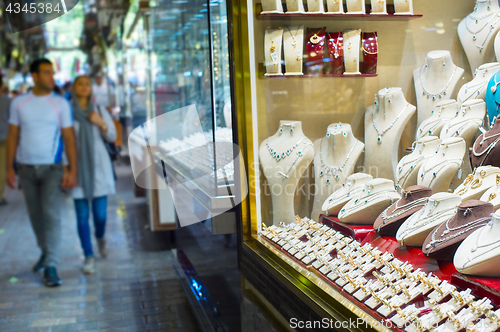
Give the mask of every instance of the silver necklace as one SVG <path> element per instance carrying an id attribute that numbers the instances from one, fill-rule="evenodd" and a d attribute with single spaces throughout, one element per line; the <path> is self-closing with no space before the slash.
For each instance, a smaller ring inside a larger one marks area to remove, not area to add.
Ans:
<path id="1" fill-rule="evenodd" d="M 473 148 L 472 148 L 474 156 L 479 157 L 485 154 L 486 154 L 482 160 L 479 166 L 483 166 L 484 161 L 486 160 L 490 153 L 495 147 L 498 142 L 500 141 L 500 137 L 494 141 L 494 142 L 489 145 L 487 149 L 486 149 L 482 152 L 479 153 L 475 151 L 475 147 L 473 144 Z M 482 144 L 481 141 L 480 144 Z"/>
<path id="2" fill-rule="evenodd" d="M 417 166 L 426 159 L 430 158 L 429 157 L 419 156 L 418 158 L 404 163 L 399 166 L 398 170 L 400 175 L 405 165 L 412 164 L 406 171 L 403 176 L 400 176 L 397 181 L 396 186 L 397 189 L 403 188 L 403 186 L 411 173 L 415 170 L 416 170 Z"/>
<path id="3" fill-rule="evenodd" d="M 359 206 L 358 204 L 359 202 L 363 202 L 363 204 L 368 204 L 368 203 L 384 197 L 387 197 L 391 199 L 391 205 L 392 203 L 393 198 L 388 195 L 388 193 L 391 193 L 395 191 L 391 190 L 383 190 L 385 191 L 378 192 L 371 195 L 359 198 L 354 200 L 353 205 L 353 206 L 345 208 L 345 207 L 340 211 L 345 214 L 346 210 L 353 210 L 360 207 Z"/>
<path id="4" fill-rule="evenodd" d="M 500 247 L 500 240 L 495 241 L 488 244 L 483 245 L 479 245 L 479 238 L 480 240 L 482 232 L 488 227 L 483 227 L 480 231 L 476 239 L 476 247 L 471 249 L 471 253 L 477 251 L 477 249 L 487 247 L 491 247 L 489 246 L 495 245 L 494 247 L 490 248 L 489 248 L 488 252 L 489 252 Z M 477 258 L 482 255 L 478 255 L 472 258 L 469 255 L 467 258 L 467 262 L 464 263 L 463 268 L 459 271 L 462 271 L 469 263 Z"/>
<path id="5" fill-rule="evenodd" d="M 423 91 L 423 95 L 428 97 L 428 99 L 432 97 L 432 100 L 435 101 L 437 97 L 441 99 L 442 97 L 447 95 L 447 90 L 456 73 L 458 66 L 455 66 L 455 68 L 453 72 L 444 89 L 440 92 L 434 94 L 427 91 L 424 86 L 422 78 L 423 76 L 423 68 L 427 67 L 425 65 L 420 68 L 420 78 L 419 76 L 421 86 Z"/>
<path id="6" fill-rule="evenodd" d="M 480 29 L 475 31 L 471 30 L 469 26 L 468 25 L 467 20 L 465 20 L 465 26 L 468 32 L 472 34 L 472 37 L 473 41 L 476 41 L 477 37 L 475 36 L 487 27 L 490 22 L 495 18 L 493 17 L 491 17 Z M 490 25 L 490 28 L 492 29 L 495 27 L 492 25 Z M 493 13 L 494 15 L 499 13 Z"/>
<path id="7" fill-rule="evenodd" d="M 284 159 L 291 154 L 294 149 L 306 138 L 304 137 L 296 143 L 290 148 L 288 149 L 284 152 L 280 153 L 278 152 L 270 146 L 269 141 L 269 137 L 266 141 L 266 144 L 267 148 L 271 155 L 275 160 L 279 162 L 280 160 Z"/>
<path id="8" fill-rule="evenodd" d="M 377 141 L 378 145 L 382 143 L 382 137 L 386 132 L 392 128 L 399 118 L 407 109 L 410 105 L 410 103 L 408 103 L 405 108 L 401 111 L 391 124 L 384 129 L 382 130 L 379 128 L 375 121 L 375 114 L 374 116 L 375 107 L 373 108 L 372 113 L 372 123 L 374 128 L 377 132 L 378 136 Z M 378 111 L 378 106 L 376 108 Z"/>
<path id="9" fill-rule="evenodd" d="M 443 218 L 447 217 L 452 216 L 456 213 L 457 207 L 453 207 L 438 212 L 429 214 L 422 218 L 423 211 L 415 215 L 414 221 L 411 225 L 409 224 L 406 229 L 402 233 L 403 238 L 413 231 L 429 224 Z M 431 211 L 433 212 L 435 208 Z"/>
<path id="10" fill-rule="evenodd" d="M 458 96 L 458 101 L 462 104 L 472 98 L 477 98 L 486 88 L 488 84 L 488 82 L 482 82 L 470 87 L 468 87 L 466 83 L 466 85 L 465 94 L 467 95 L 469 89 L 473 87 L 475 87 L 474 88 L 479 86 L 482 85 L 480 89 L 476 90 L 474 90 L 475 92 L 470 94 L 464 99 L 461 98 L 461 96 Z"/>
<path id="11" fill-rule="evenodd" d="M 496 17 L 496 19 L 494 23 L 490 24 L 490 28 L 487 35 L 485 37 L 482 44 L 480 45 L 475 44 L 475 46 L 479 49 L 479 53 L 482 53 L 485 44 L 491 34 L 494 30 L 497 23 L 500 18 L 499 14 L 500 12 L 497 12 L 481 29 L 475 32 L 471 30 L 468 26 L 467 21 L 465 21 L 465 24 L 467 31 L 473 35 L 473 39 L 474 43 L 477 39 L 476 34 L 480 32 Z"/>
<path id="12" fill-rule="evenodd" d="M 467 17 L 472 20 L 475 21 L 476 24 L 480 23 L 478 22 L 480 21 L 490 17 L 496 13 L 492 13 L 485 15 L 484 15 L 480 17 L 474 17 L 471 12 Z"/>
<path id="13" fill-rule="evenodd" d="M 493 135 L 487 136 L 484 134 L 482 134 L 483 137 L 480 142 L 481 147 L 482 145 L 484 142 L 484 141 L 495 137 L 500 136 L 500 133 L 498 133 Z"/>
<path id="14" fill-rule="evenodd" d="M 340 177 L 338 173 L 343 171 L 343 169 L 348 161 L 350 156 L 352 153 L 357 144 L 357 140 L 354 144 L 348 153 L 345 160 L 344 161 L 341 165 L 337 167 L 333 167 L 327 166 L 323 158 L 322 151 L 323 140 L 324 139 L 323 137 L 320 143 L 320 151 L 319 156 L 320 154 L 321 170 L 319 176 L 322 177 L 325 175 L 327 176 L 326 182 L 328 186 L 330 183 L 330 176 L 333 176 L 338 182 L 340 178 Z"/>
<path id="15" fill-rule="evenodd" d="M 440 118 L 422 123 L 421 128 L 419 130 L 421 137 L 425 137 L 427 135 L 432 136 L 432 135 L 439 125 L 444 124 L 445 121 L 450 119 L 452 118 Z M 428 125 L 432 125 L 429 128 L 424 130 L 424 128 L 428 126 Z"/>
<path id="16" fill-rule="evenodd" d="M 296 38 L 295 38 L 299 32 L 300 28 L 299 30 L 298 28 L 294 37 L 290 29 L 287 24 L 287 26 L 286 26 L 289 32 L 292 39 L 292 41 L 291 45 L 292 45 L 294 49 L 296 48 L 297 44 Z"/>
<path id="17" fill-rule="evenodd" d="M 382 212 L 382 219 L 384 220 L 383 224 L 385 224 L 385 221 L 391 220 L 405 213 L 418 207 L 422 207 L 426 205 L 428 201 L 428 197 L 423 197 L 398 207 L 397 205 L 399 201 L 390 206 Z M 392 215 L 387 215 L 387 213 L 391 208 L 392 206 L 396 206 L 391 214 Z"/>
<path id="18" fill-rule="evenodd" d="M 424 179 L 427 173 L 442 165 L 442 167 L 438 170 L 433 172 L 433 177 L 430 182 L 428 186 L 430 187 L 435 179 L 437 178 L 437 175 L 440 171 L 451 163 L 453 163 L 457 164 L 460 168 L 459 176 L 458 176 L 460 179 L 461 171 L 461 166 L 463 161 L 464 160 L 456 158 L 458 159 L 445 160 L 436 164 L 435 164 L 428 169 L 426 171 L 425 167 L 426 165 L 425 163 L 422 167 L 423 172 L 421 175 L 422 180 Z"/>
<path id="19" fill-rule="evenodd" d="M 458 137 L 463 129 L 465 128 L 473 122 L 479 125 L 477 126 L 480 126 L 483 122 L 483 120 L 479 119 L 467 119 L 469 120 L 464 120 L 456 123 L 451 127 L 447 128 L 446 132 L 448 133 L 449 129 L 454 127 L 462 123 L 463 123 L 452 135 L 452 137 Z"/>
<path id="20" fill-rule="evenodd" d="M 308 143 L 303 146 L 302 150 L 298 151 L 296 156 L 292 163 L 288 169 L 286 173 L 281 172 L 277 172 L 282 176 L 282 180 L 288 179 L 289 177 L 288 175 L 291 170 L 299 159 L 300 158 L 303 156 L 303 151 L 309 146 L 313 146 L 313 144 L 312 143 Z M 304 139 L 305 139 L 304 137 L 301 141 Z"/>

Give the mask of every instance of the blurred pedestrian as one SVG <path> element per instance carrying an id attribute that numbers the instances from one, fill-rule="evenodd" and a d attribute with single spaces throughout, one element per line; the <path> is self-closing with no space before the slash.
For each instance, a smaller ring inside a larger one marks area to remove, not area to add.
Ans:
<path id="1" fill-rule="evenodd" d="M 110 111 L 114 103 L 114 92 L 112 86 L 108 86 L 109 84 L 103 77 L 102 73 L 98 73 L 95 77 L 95 83 L 92 88 L 94 103 Z"/>
<path id="2" fill-rule="evenodd" d="M 64 200 L 63 189 L 69 189 L 76 186 L 77 178 L 77 155 L 71 110 L 68 102 L 53 92 L 55 86 L 53 65 L 48 59 L 38 59 L 31 64 L 30 71 L 35 85 L 31 92 L 17 97 L 12 101 L 10 109 L 9 130 L 7 141 L 7 183 L 11 188 L 16 189 L 16 175 L 13 165 L 16 156 L 19 179 L 25 199 L 31 223 L 39 246 L 42 252 L 39 260 L 33 268 L 36 273 L 45 268 L 43 279 L 45 285 L 49 287 L 62 285 L 56 269 L 59 261 L 59 254 L 61 239 L 61 204 Z M 62 161 L 63 149 L 65 150 L 69 163 L 69 167 L 63 168 Z"/>
<path id="3" fill-rule="evenodd" d="M 89 221 L 89 200 L 92 205 L 92 211 L 95 228 L 95 236 L 97 240 L 100 256 L 104 258 L 107 254 L 106 242 L 104 237 L 107 215 L 107 196 L 115 193 L 115 184 L 111 160 L 105 142 L 112 143 L 116 138 L 116 130 L 110 114 L 103 107 L 92 102 L 92 86 L 91 79 L 87 76 L 78 76 L 73 83 L 73 94 L 71 102 L 75 119 L 75 130 L 77 139 L 78 159 L 78 186 L 71 191 L 74 199 L 77 219 L 77 228 L 85 258 L 83 268 L 84 273 L 89 274 L 94 272 L 94 256 L 92 248 Z"/>
<path id="4" fill-rule="evenodd" d="M 2 88 L 2 92 L 0 95 L 0 162 L 0 206 L 8 203 L 4 197 L 4 193 L 6 181 L 6 164 L 5 162 L 7 154 L 6 153 L 6 142 L 8 131 L 8 119 L 11 100 L 8 94 L 8 88 L 7 91 L 7 95 L 4 91 L 3 86 L 3 80 L 0 74 L 0 88 Z"/>

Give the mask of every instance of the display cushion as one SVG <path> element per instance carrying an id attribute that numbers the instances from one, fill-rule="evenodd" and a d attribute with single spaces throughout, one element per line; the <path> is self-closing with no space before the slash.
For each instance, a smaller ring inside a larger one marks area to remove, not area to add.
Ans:
<path id="1" fill-rule="evenodd" d="M 496 143 L 500 138 L 500 114 L 496 119 L 493 127 L 489 131 L 485 133 L 480 135 L 476 140 L 473 146 L 473 152 L 471 155 L 471 165 L 473 169 L 482 166 L 493 166 L 500 167 L 500 142 Z M 494 136 L 490 138 L 485 140 L 482 145 L 480 143 L 484 137 L 489 137 Z M 473 153 L 481 154 L 483 155 L 477 156 Z M 491 148 L 488 152 L 487 150 Z M 494 146 L 490 145 L 495 144 Z"/>
<path id="2" fill-rule="evenodd" d="M 343 74 L 343 32 L 327 32 L 326 34 L 328 50 L 328 66 L 325 66 L 325 74 Z M 337 57 L 334 56 L 337 54 Z"/>
<path id="3" fill-rule="evenodd" d="M 414 208 L 407 211 L 401 214 L 391 218 L 393 215 L 398 213 L 401 209 L 396 208 L 403 206 L 421 198 L 430 197 L 433 193 L 432 188 L 416 185 L 407 188 L 404 192 L 402 198 L 390 206 L 385 211 L 388 219 L 384 218 L 384 211 L 379 215 L 375 221 L 374 226 L 375 230 L 382 235 L 389 236 L 395 236 L 399 228 L 406 220 L 410 216 L 421 209 L 425 205 L 418 205 Z"/>
<path id="4" fill-rule="evenodd" d="M 324 59 L 325 36 L 326 30 L 325 26 L 320 28 L 307 28 L 306 33 L 306 45 L 305 66 L 305 70 L 306 74 L 323 74 Z M 312 42 L 315 41 L 315 36 L 317 36 L 317 42 Z"/>
<path id="5" fill-rule="evenodd" d="M 491 203 L 475 200 L 470 200 L 460 204 L 456 214 L 450 219 L 444 222 L 429 233 L 422 246 L 422 251 L 426 256 L 444 261 L 452 262 L 456 251 L 458 247 L 471 233 L 480 228 L 485 226 L 491 218 L 490 215 L 494 212 L 494 208 Z M 468 227 L 462 227 L 476 221 L 478 222 Z"/>
<path id="6" fill-rule="evenodd" d="M 364 74 L 376 74 L 377 72 L 378 43 L 377 34 L 376 32 L 366 32 L 362 34 L 362 46 L 364 62 Z"/>

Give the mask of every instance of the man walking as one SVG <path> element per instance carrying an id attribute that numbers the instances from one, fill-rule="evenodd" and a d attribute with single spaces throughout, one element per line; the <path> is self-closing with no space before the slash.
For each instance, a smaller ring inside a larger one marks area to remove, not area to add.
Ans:
<path id="1" fill-rule="evenodd" d="M 61 239 L 61 222 L 60 207 L 64 200 L 62 189 L 68 189 L 74 187 L 77 181 L 76 157 L 77 153 L 71 115 L 70 105 L 63 97 L 56 95 L 53 91 L 55 84 L 53 66 L 48 59 L 38 59 L 31 64 L 30 71 L 35 85 L 32 91 L 16 98 L 12 101 L 10 109 L 9 130 L 7 141 L 7 184 L 12 188 L 16 188 L 16 174 L 13 167 L 16 154 L 19 179 L 21 184 L 31 222 L 38 244 L 42 252 L 41 257 L 33 269 L 36 273 L 45 268 L 43 280 L 46 287 L 58 286 L 62 283 L 57 274 L 56 268 L 59 260 L 59 250 Z M 70 166 L 64 170 L 62 165 L 63 142 Z"/>
<path id="2" fill-rule="evenodd" d="M 3 83 L 2 76 L 0 73 L 0 90 L 1 88 L 0 97 L 0 160 L 6 160 L 6 142 L 8 130 L 8 117 L 11 100 L 8 95 L 3 92 Z M 7 204 L 7 202 L 4 197 L 4 192 L 6 181 L 6 163 L 0 161 L 0 206 Z"/>

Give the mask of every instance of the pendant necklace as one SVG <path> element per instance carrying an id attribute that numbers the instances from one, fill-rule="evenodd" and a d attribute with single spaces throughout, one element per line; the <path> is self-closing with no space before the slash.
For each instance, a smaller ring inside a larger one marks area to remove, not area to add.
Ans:
<path id="1" fill-rule="evenodd" d="M 378 111 L 378 106 L 374 107 L 372 111 L 372 122 L 373 126 L 377 133 L 378 134 L 377 143 L 380 144 L 382 143 L 382 137 L 387 131 L 391 129 L 400 117 L 407 109 L 410 105 L 410 103 L 408 103 L 404 109 L 400 112 L 391 124 L 384 129 L 382 130 L 379 128 L 375 121 L 375 117 L 374 112 L 376 108 Z"/>
<path id="2" fill-rule="evenodd" d="M 273 39 L 269 31 L 271 29 L 268 29 L 266 30 L 270 39 L 271 43 L 270 50 L 271 54 L 270 55 L 272 60 L 274 64 L 277 64 L 278 62 L 278 57 L 275 51 L 276 51 L 275 39 L 277 38 L 282 28 L 280 26 L 275 38 Z"/>
<path id="3" fill-rule="evenodd" d="M 297 45 L 296 37 L 299 32 L 300 28 L 299 30 L 298 28 L 294 37 L 290 29 L 287 24 L 287 28 L 289 32 L 292 39 L 292 43 L 291 44 L 293 47 L 295 49 Z"/>
<path id="4" fill-rule="evenodd" d="M 314 35 L 309 38 L 309 39 L 311 43 L 315 45 L 319 43 L 320 43 L 321 39 L 322 38 L 317 35 L 321 32 L 321 28 L 319 31 L 313 34 Z"/>
<path id="5" fill-rule="evenodd" d="M 297 162 L 303 155 L 304 150 L 309 146 L 314 147 L 312 143 L 308 143 L 303 146 L 302 150 L 298 151 L 297 152 L 295 159 L 292 162 L 286 173 L 281 172 L 277 172 L 282 176 L 282 180 L 288 179 L 289 177 L 288 175 L 294 166 Z"/>
<path id="6" fill-rule="evenodd" d="M 465 22 L 465 26 L 468 32 L 472 34 L 472 39 L 475 43 L 477 39 L 477 34 L 481 32 L 485 27 L 489 25 L 488 33 L 485 37 L 482 44 L 480 45 L 475 44 L 475 46 L 479 49 L 479 53 L 482 53 L 485 44 L 489 37 L 495 29 L 495 27 L 497 23 L 500 18 L 500 12 L 497 12 L 491 19 L 487 21 L 485 25 L 480 29 L 476 31 L 472 31 L 468 25 L 466 19 Z M 491 21 L 496 18 L 494 22 L 490 24 Z"/>
<path id="7" fill-rule="evenodd" d="M 339 35 L 337 39 L 336 40 L 335 45 L 332 41 L 332 44 L 335 50 L 334 55 L 335 59 L 337 59 L 339 57 L 338 46 L 340 39 L 340 32 Z M 327 33 L 330 40 L 334 40 L 333 39 L 330 34 L 331 33 Z"/>
<path id="8" fill-rule="evenodd" d="M 291 147 L 285 151 L 281 153 L 278 152 L 270 146 L 269 141 L 269 139 L 266 140 L 266 145 L 268 150 L 273 158 L 278 162 L 283 159 L 284 159 L 291 154 L 294 149 L 306 138 L 304 137 L 296 143 Z"/>
<path id="9" fill-rule="evenodd" d="M 357 144 L 357 140 L 354 144 L 348 153 L 345 160 L 344 161 L 341 165 L 337 167 L 333 167 L 327 166 L 324 160 L 322 152 L 323 138 L 322 139 L 320 143 L 320 151 L 319 156 L 320 154 L 321 170 L 319 176 L 321 177 L 325 175 L 327 176 L 326 184 L 329 185 L 330 183 L 330 176 L 333 176 L 338 182 L 340 178 L 340 177 L 338 173 L 342 173 L 343 169 L 348 161 L 353 151 Z"/>
<path id="10" fill-rule="evenodd" d="M 420 68 L 420 76 L 419 78 L 423 93 L 424 96 L 427 96 L 428 99 L 432 97 L 432 100 L 435 101 L 437 97 L 441 99 L 442 97 L 447 95 L 447 90 L 456 73 L 458 66 L 455 66 L 455 68 L 451 76 L 443 90 L 440 91 L 442 92 L 435 93 L 431 93 L 426 90 L 422 79 L 423 75 L 423 68 L 427 68 L 427 65 L 425 65 Z"/>

